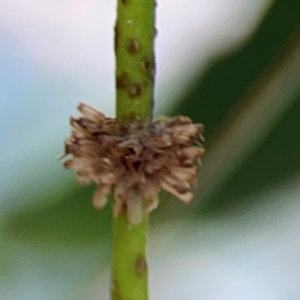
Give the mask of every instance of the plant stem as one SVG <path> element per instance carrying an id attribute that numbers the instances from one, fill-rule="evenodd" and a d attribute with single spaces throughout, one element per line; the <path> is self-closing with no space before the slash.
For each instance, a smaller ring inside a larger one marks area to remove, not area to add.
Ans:
<path id="1" fill-rule="evenodd" d="M 117 19 L 115 30 L 116 74 L 116 90 L 117 102 L 116 104 L 117 118 L 127 121 L 137 118 L 144 120 L 152 116 L 154 103 L 153 98 L 155 65 L 154 56 L 154 44 L 155 30 L 154 26 L 155 12 L 155 0 L 118 0 Z M 134 226 L 129 224 L 126 216 L 113 217 L 113 244 L 112 267 L 112 285 L 111 300 L 148 300 L 148 275 L 146 258 L 147 228 L 148 219 L 146 216 L 140 224 Z"/>
<path id="2" fill-rule="evenodd" d="M 113 254 L 112 277 L 112 300 L 144 300 L 148 299 L 148 277 L 146 257 L 147 229 L 147 224 L 148 222 L 147 217 L 139 224 L 134 226 L 129 224 L 125 216 L 122 216 L 114 218 L 113 231 Z"/>
<path id="3" fill-rule="evenodd" d="M 117 117 L 123 119 L 131 119 L 135 117 L 146 119 L 152 115 L 153 105 L 154 71 L 155 67 L 154 56 L 154 43 L 155 31 L 154 24 L 155 0 L 118 0 L 117 19 L 115 30 L 116 73 L 117 103 Z"/>

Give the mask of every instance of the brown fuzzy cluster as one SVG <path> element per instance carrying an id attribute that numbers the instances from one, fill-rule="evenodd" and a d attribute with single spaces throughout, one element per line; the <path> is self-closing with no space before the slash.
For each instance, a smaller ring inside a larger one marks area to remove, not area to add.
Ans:
<path id="1" fill-rule="evenodd" d="M 115 119 L 109 118 L 95 109 L 85 104 L 81 104 L 77 107 L 83 116 L 78 118 L 71 117 L 72 134 L 65 142 L 65 152 L 63 157 L 69 154 L 73 157 L 64 162 L 65 168 L 74 170 L 80 183 L 85 184 L 96 183 L 97 189 L 94 195 L 93 203 L 96 208 L 101 208 L 106 204 L 108 193 L 113 195 L 113 207 L 115 216 L 126 213 L 131 224 L 138 224 L 145 214 L 158 207 L 159 198 L 158 194 L 161 188 L 171 193 L 187 204 L 192 201 L 193 197 L 189 186 L 195 181 L 197 173 L 197 165 L 204 151 L 197 139 L 202 138 L 203 124 L 193 124 L 189 118 L 181 116 L 170 118 L 164 118 L 151 122 L 143 122 L 136 120 L 126 123 L 122 123 Z"/>

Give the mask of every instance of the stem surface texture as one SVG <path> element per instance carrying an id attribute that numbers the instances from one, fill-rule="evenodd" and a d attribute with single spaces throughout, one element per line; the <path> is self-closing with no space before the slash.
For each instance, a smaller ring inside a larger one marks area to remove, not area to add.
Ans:
<path id="1" fill-rule="evenodd" d="M 117 103 L 116 107 L 117 117 L 125 122 L 138 118 L 144 120 L 152 117 L 154 101 L 153 98 L 155 67 L 154 54 L 154 45 L 155 29 L 154 25 L 155 15 L 155 0 L 118 0 L 117 15 L 117 20 L 115 28 L 116 77 L 116 91 Z M 148 219 L 146 216 L 141 223 L 137 225 L 133 225 L 129 224 L 126 216 L 113 217 L 113 244 L 112 267 L 112 283 L 111 300 L 148 300 L 148 272 L 146 256 L 147 234 L 147 229 Z"/>

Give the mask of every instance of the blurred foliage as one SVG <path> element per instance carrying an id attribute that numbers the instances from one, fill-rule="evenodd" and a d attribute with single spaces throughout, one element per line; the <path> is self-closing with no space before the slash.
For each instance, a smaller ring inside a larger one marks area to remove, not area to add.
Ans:
<path id="1" fill-rule="evenodd" d="M 192 116 L 193 120 L 206 124 L 205 136 L 209 144 L 210 139 L 215 133 L 218 139 L 216 132 L 220 126 L 226 126 L 230 121 L 231 113 L 236 107 L 244 96 L 252 92 L 255 88 L 254 84 L 260 84 L 261 76 L 276 60 L 282 52 L 293 35 L 300 28 L 300 1 L 286 1 L 274 1 L 274 2 L 259 26 L 250 39 L 241 48 L 225 57 L 221 57 L 212 62 L 204 73 L 200 75 L 188 94 L 183 97 L 172 113 Z M 244 165 L 240 165 L 233 178 L 229 179 L 227 184 L 200 209 L 201 213 L 215 212 L 224 213 L 225 208 L 229 209 L 242 204 L 242 196 L 252 193 L 256 193 L 261 188 L 282 182 L 299 171 L 300 165 L 300 158 L 297 152 L 300 142 L 297 134 L 300 128 L 298 118 L 300 106 L 300 91 L 294 108 L 289 110 L 288 114 L 284 111 L 282 115 L 283 119 L 254 154 L 246 161 Z"/>
<path id="2" fill-rule="evenodd" d="M 300 142 L 300 137 L 298 133 L 300 130 L 299 118 L 300 112 L 300 94 L 297 103 L 278 125 L 276 129 L 269 135 L 262 145 L 238 171 L 222 190 L 218 194 L 215 198 L 213 203 L 209 203 L 207 208 L 211 212 L 216 210 L 220 213 L 224 213 L 224 209 L 228 209 L 239 206 L 246 200 L 243 196 L 259 192 L 259 190 L 280 184 L 299 173 L 300 167 L 300 158 L 299 154 Z"/>
<path id="3" fill-rule="evenodd" d="M 101 267 L 106 265 L 109 259 L 111 225 L 110 206 L 100 212 L 94 210 L 91 205 L 92 189 L 79 187 L 74 182 L 74 187 L 61 194 L 62 199 L 51 206 L 31 212 L 21 211 L 2 220 L 2 241 L 0 267 L 0 299 L 64 299 L 72 287 L 93 276 Z M 230 113 L 240 101 L 252 88 L 253 84 L 261 79 L 261 75 L 282 52 L 291 36 L 300 25 L 300 0 L 276 0 L 256 30 L 243 46 L 226 56 L 217 58 L 196 78 L 188 94 L 183 97 L 171 113 L 189 115 L 196 121 L 204 123 L 206 127 L 206 137 L 208 146 L 212 138 L 217 139 L 219 127 L 230 121 Z M 300 91 L 298 91 L 298 100 L 295 106 L 286 113 L 282 114 L 282 119 L 257 150 L 243 163 L 235 171 L 220 190 L 210 198 L 205 210 L 201 207 L 202 214 L 215 212 L 224 213 L 226 208 L 231 208 L 241 204 L 244 196 L 271 185 L 276 185 L 300 172 L 300 157 L 298 153 L 300 142 L 299 135 Z M 164 193 L 161 209 L 154 214 L 154 220 L 162 221 L 161 215 L 172 217 L 180 210 L 183 215 L 190 210 L 182 204 L 174 201 L 170 210 L 168 197 Z M 39 286 L 42 291 L 34 293 L 24 292 L 26 284 Z M 20 283 L 19 290 L 14 290 L 9 283 L 11 278 Z M 56 294 L 47 295 L 44 291 L 49 291 L 49 285 L 57 289 Z M 29 280 L 30 276 L 36 279 Z"/>
<path id="4" fill-rule="evenodd" d="M 181 114 L 191 116 L 193 120 L 204 123 L 206 127 L 205 135 L 207 139 L 214 133 L 220 124 L 227 116 L 232 107 L 239 102 L 248 91 L 261 74 L 281 52 L 292 34 L 300 24 L 300 18 L 299 14 L 300 6 L 300 2 L 296 0 L 291 0 L 287 1 L 282 0 L 274 2 L 267 14 L 250 39 L 239 49 L 225 57 L 216 58 L 207 68 L 205 72 L 200 74 L 190 92 L 182 98 L 177 107 L 173 110 L 174 114 Z"/>

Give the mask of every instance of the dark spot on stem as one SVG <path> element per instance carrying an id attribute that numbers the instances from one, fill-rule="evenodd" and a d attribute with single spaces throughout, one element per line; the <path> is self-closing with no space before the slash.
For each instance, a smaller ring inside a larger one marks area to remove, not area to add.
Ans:
<path id="1" fill-rule="evenodd" d="M 141 67 L 143 71 L 144 69 L 144 71 L 148 69 L 149 68 L 151 63 L 150 60 L 145 59 L 145 61 L 144 59 L 141 63 Z"/>
<path id="2" fill-rule="evenodd" d="M 127 49 L 130 54 L 134 54 L 140 51 L 140 43 L 137 38 L 132 38 L 128 41 L 127 48 Z"/>
<path id="3" fill-rule="evenodd" d="M 146 74 L 149 79 L 153 79 L 155 74 L 155 64 L 154 59 L 145 59 L 141 62 L 140 66 L 141 64 L 141 68 L 145 73 L 146 71 Z"/>
<path id="4" fill-rule="evenodd" d="M 147 263 L 144 256 L 142 255 L 138 255 L 136 259 L 135 266 L 135 272 L 137 276 L 137 277 L 141 277 L 145 275 L 147 272 Z"/>
<path id="5" fill-rule="evenodd" d="M 114 279 L 113 279 L 111 284 L 111 288 L 113 299 L 114 300 L 121 300 L 123 299 L 121 295 L 120 294 L 118 284 L 116 280 Z"/>
<path id="6" fill-rule="evenodd" d="M 128 93 L 130 97 L 136 97 L 140 96 L 142 92 L 142 88 L 140 84 L 138 83 L 131 83 L 128 87 Z"/>
<path id="7" fill-rule="evenodd" d="M 129 76 L 126 72 L 122 72 L 121 74 L 116 76 L 116 85 L 117 89 L 126 89 L 130 81 Z"/>
<path id="8" fill-rule="evenodd" d="M 128 0 L 121 0 L 122 4 L 126 5 L 128 2 Z"/>

